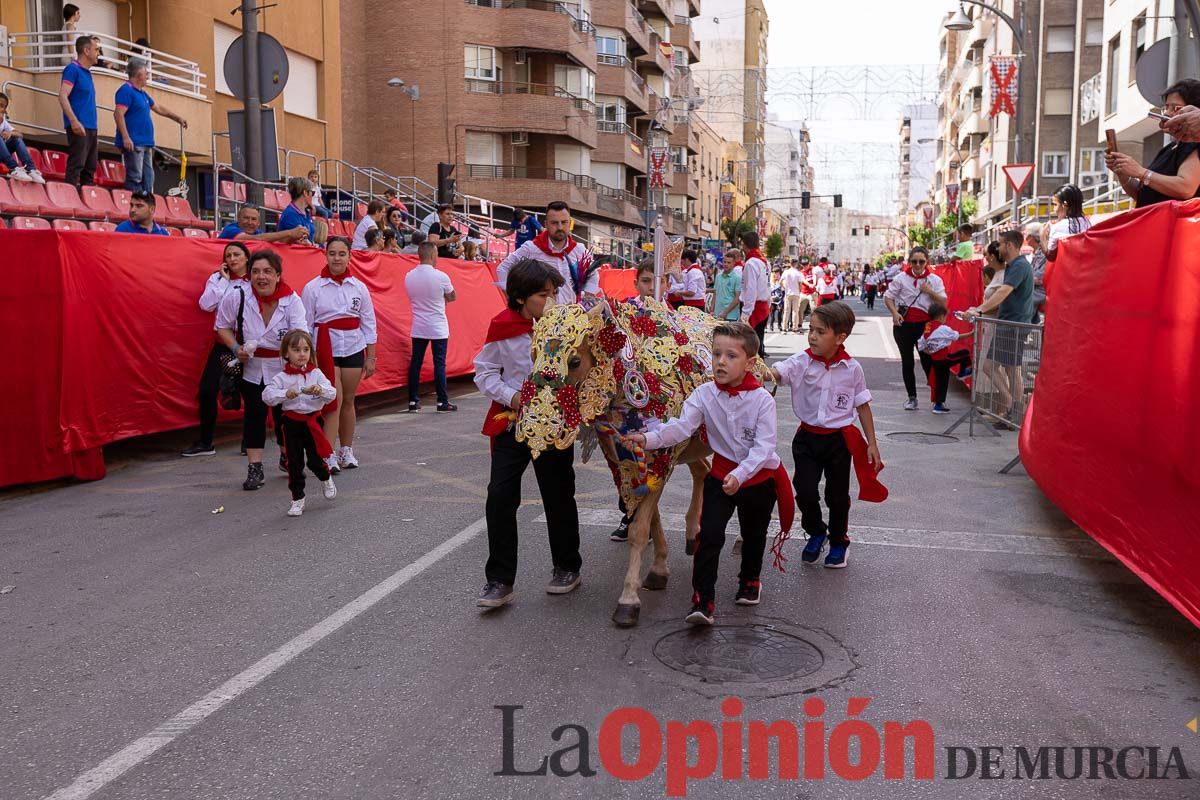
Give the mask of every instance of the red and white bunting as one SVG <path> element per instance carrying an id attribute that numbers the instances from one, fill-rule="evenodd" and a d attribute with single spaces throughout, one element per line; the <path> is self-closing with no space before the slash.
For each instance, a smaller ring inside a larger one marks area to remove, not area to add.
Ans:
<path id="1" fill-rule="evenodd" d="M 934 226 L 935 211 L 936 211 L 935 207 L 931 205 L 927 205 L 922 208 L 925 228 L 932 230 Z"/>
<path id="2" fill-rule="evenodd" d="M 650 159 L 650 177 L 649 184 L 650 188 L 655 189 L 665 188 L 666 184 L 665 176 L 666 172 L 666 166 L 670 157 L 670 152 L 669 148 L 652 148 L 649 155 Z"/>
<path id="3" fill-rule="evenodd" d="M 993 55 L 990 59 L 990 86 L 992 101 L 990 116 L 995 117 L 1002 113 L 1006 113 L 1012 116 L 1016 116 L 1016 104 L 1019 100 L 1019 74 L 1020 68 L 1019 59 L 1014 56 Z"/>
<path id="4" fill-rule="evenodd" d="M 946 208 L 948 214 L 955 214 L 958 208 L 959 194 L 959 184 L 947 184 L 945 188 L 946 198 Z"/>

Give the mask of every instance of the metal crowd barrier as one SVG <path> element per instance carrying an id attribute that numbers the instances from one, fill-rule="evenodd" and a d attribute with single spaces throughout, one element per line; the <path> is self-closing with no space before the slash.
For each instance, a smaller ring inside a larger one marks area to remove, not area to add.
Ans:
<path id="1" fill-rule="evenodd" d="M 1044 325 L 997 320 L 993 317 L 977 317 L 974 321 L 973 370 L 971 390 L 971 408 L 945 431 L 949 435 L 964 422 L 968 423 L 969 435 L 973 437 L 977 420 L 992 436 L 998 436 L 997 430 L 1007 429 L 1019 432 L 1024 420 L 1041 362 Z M 1019 455 L 999 471 L 1005 475 L 1021 461 Z"/>

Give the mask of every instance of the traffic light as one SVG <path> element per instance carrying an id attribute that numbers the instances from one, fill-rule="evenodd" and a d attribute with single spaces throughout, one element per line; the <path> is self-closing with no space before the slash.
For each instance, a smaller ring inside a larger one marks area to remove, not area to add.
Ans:
<path id="1" fill-rule="evenodd" d="M 834 208 L 843 208 L 842 196 L 841 194 L 834 194 Z"/>
<path id="2" fill-rule="evenodd" d="M 456 181 L 451 177 L 456 165 L 445 163 L 439 163 L 437 167 L 437 201 L 439 205 L 448 204 L 453 204 L 456 192 Z"/>
<path id="3" fill-rule="evenodd" d="M 870 234 L 870 225 L 866 225 L 864 228 L 864 236 L 869 236 Z"/>
<path id="4" fill-rule="evenodd" d="M 858 234 L 858 229 L 856 228 L 852 228 L 851 233 L 852 237 L 856 237 Z"/>
<path id="5" fill-rule="evenodd" d="M 811 192 L 807 191 L 803 191 L 801 196 L 802 208 L 806 210 L 811 208 Z"/>

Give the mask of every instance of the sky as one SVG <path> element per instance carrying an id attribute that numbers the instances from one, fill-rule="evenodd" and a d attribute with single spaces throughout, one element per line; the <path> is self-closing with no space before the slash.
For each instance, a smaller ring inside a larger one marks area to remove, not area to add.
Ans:
<path id="1" fill-rule="evenodd" d="M 955 6 L 954 0 L 764 0 L 770 21 L 768 114 L 789 125 L 807 122 L 812 138 L 812 161 L 816 169 L 817 193 L 843 193 L 846 206 L 877 213 L 893 213 L 897 189 L 898 133 L 901 104 L 918 98 L 934 99 L 941 18 Z M 927 70 L 911 69 L 860 70 L 855 67 L 876 67 L 885 65 L 926 66 Z M 825 98 L 800 98 L 806 87 Z"/>

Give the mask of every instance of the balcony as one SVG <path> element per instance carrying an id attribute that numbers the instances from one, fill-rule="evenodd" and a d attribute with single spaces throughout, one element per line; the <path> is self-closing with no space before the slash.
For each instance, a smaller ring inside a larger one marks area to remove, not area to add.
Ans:
<path id="1" fill-rule="evenodd" d="M 569 137 L 591 148 L 597 146 L 597 132 L 595 124 L 595 105 L 589 100 L 575 96 L 560 87 L 551 85 L 515 82 L 503 82 L 466 78 L 465 83 L 465 94 L 462 101 L 462 118 L 486 120 L 489 128 L 552 134 Z M 537 127 L 540 121 L 548 121 L 546 127 Z"/>
<path id="2" fill-rule="evenodd" d="M 471 31 L 470 42 L 506 50 L 516 48 L 563 53 L 580 65 L 593 71 L 597 68 L 594 27 L 590 22 L 575 17 L 567 4 L 550 0 L 466 0 L 462 17 L 455 21 L 456 26 Z"/>
<path id="3" fill-rule="evenodd" d="M 671 32 L 671 42 L 674 46 L 686 49 L 690 55 L 690 61 L 694 63 L 701 60 L 700 44 L 695 38 L 690 17 L 676 16 L 674 20 L 674 25 Z"/>
<path id="4" fill-rule="evenodd" d="M 675 128 L 670 137 L 670 144 L 673 146 L 686 148 L 689 154 L 700 154 L 700 136 L 699 132 L 689 112 L 674 113 Z"/>
<path id="5" fill-rule="evenodd" d="M 599 134 L 597 148 L 592 155 L 592 161 L 611 163 L 621 163 L 638 173 L 645 174 L 647 157 L 644 140 L 635 133 L 632 127 L 625 123 L 606 120 L 598 120 L 597 125 Z"/>
<path id="6" fill-rule="evenodd" d="M 669 187 L 674 194 L 683 194 L 690 198 L 697 199 L 700 195 L 700 191 L 698 175 L 694 174 L 686 164 L 672 163 L 671 168 Z"/>
<path id="7" fill-rule="evenodd" d="M 672 19 L 674 15 L 673 5 L 673 0 L 636 0 L 639 9 L 643 14 L 660 16 L 666 19 Z"/>
<path id="8" fill-rule="evenodd" d="M 650 47 L 647 53 L 636 58 L 636 64 L 654 69 L 665 75 L 672 75 L 674 70 L 673 51 L 669 55 L 663 52 L 660 46 L 663 42 L 658 32 L 651 30 L 649 36 Z"/>
<path id="9" fill-rule="evenodd" d="M 650 47 L 649 40 L 650 30 L 643 15 L 630 2 L 603 2 L 593 9 L 593 19 L 598 26 L 623 30 L 626 34 L 628 52 L 635 57 L 648 52 Z"/>
<path id="10" fill-rule="evenodd" d="M 629 192 L 600 184 L 594 178 L 554 168 L 510 165 L 462 164 L 456 170 L 460 191 L 466 194 L 485 196 L 498 203 L 519 207 L 545 206 L 548 197 L 565 200 L 575 211 L 635 225 L 640 225 L 636 196 Z"/>
<path id="11" fill-rule="evenodd" d="M 650 97 L 645 80 L 632 68 L 632 63 L 627 57 L 601 54 L 597 57 L 599 66 L 596 78 L 596 89 L 599 94 L 622 97 L 633 107 L 629 109 L 631 115 L 637 116 L 649 113 L 651 109 Z"/>

